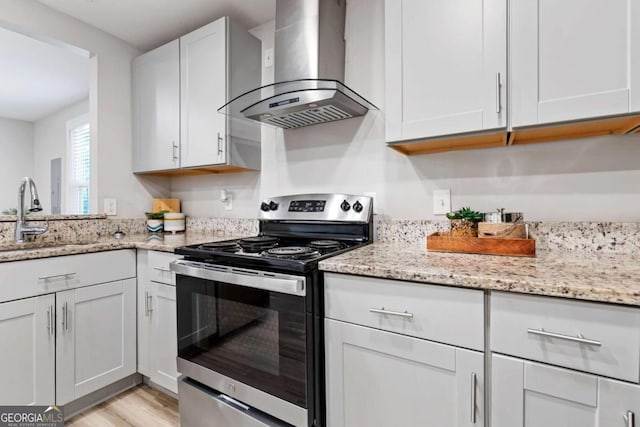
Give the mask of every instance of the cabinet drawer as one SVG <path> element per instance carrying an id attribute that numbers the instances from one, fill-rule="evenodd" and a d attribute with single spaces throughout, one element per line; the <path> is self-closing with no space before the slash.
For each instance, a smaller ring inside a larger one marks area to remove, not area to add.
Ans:
<path id="1" fill-rule="evenodd" d="M 175 274 L 169 270 L 169 264 L 173 261 L 182 257 L 169 253 L 154 251 L 149 251 L 148 255 L 149 271 L 149 278 L 151 281 L 175 286 Z"/>
<path id="2" fill-rule="evenodd" d="M 500 293 L 492 293 L 491 298 L 491 350 L 497 352 L 635 382 L 640 381 L 640 309 L 604 304 L 545 297 Z"/>
<path id="3" fill-rule="evenodd" d="M 95 284 L 110 282 L 134 277 L 136 277 L 135 250 L 117 250 L 115 251 L 101 252 L 1 263 L 0 264 L 0 301 L 5 301 L 22 298 Z"/>
<path id="4" fill-rule="evenodd" d="M 325 313 L 326 317 L 385 330 L 482 351 L 484 350 L 484 296 L 482 291 L 471 290 L 424 284 L 337 274 L 325 272 Z"/>

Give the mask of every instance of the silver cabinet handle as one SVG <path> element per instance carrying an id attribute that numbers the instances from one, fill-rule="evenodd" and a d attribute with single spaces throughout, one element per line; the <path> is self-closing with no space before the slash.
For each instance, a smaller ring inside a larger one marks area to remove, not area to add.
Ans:
<path id="1" fill-rule="evenodd" d="M 148 318 L 153 310 L 152 307 L 152 294 L 151 296 L 147 290 L 145 293 L 145 313 Z"/>
<path id="2" fill-rule="evenodd" d="M 222 146 L 223 139 L 219 132 L 217 133 L 218 151 L 218 155 L 219 155 L 223 153 Z"/>
<path id="3" fill-rule="evenodd" d="M 397 316 L 409 318 L 413 318 L 413 313 L 410 313 L 406 311 L 402 312 L 387 310 L 383 307 L 379 308 L 381 309 L 373 308 L 369 308 L 369 312 L 376 313 L 380 314 Z"/>
<path id="4" fill-rule="evenodd" d="M 627 424 L 627 427 L 635 427 L 635 416 L 634 412 L 630 411 L 627 411 L 627 412 L 623 417 Z"/>
<path id="5" fill-rule="evenodd" d="M 176 149 L 179 149 L 179 146 L 174 142 L 176 141 L 172 141 L 172 157 L 174 161 L 179 160 L 179 156 L 180 155 L 176 154 Z"/>
<path id="6" fill-rule="evenodd" d="M 74 272 L 72 273 L 68 273 L 53 275 L 51 275 L 39 277 L 39 280 L 45 280 L 59 278 L 65 278 L 65 279 L 69 277 L 75 276 L 78 274 Z"/>
<path id="7" fill-rule="evenodd" d="M 51 305 L 47 310 L 47 331 L 50 336 L 52 333 L 51 313 Z"/>
<path id="8" fill-rule="evenodd" d="M 471 405 L 470 411 L 471 409 L 471 418 L 470 416 L 471 423 L 475 424 L 476 422 L 476 393 L 477 377 L 476 373 L 471 373 L 471 395 L 470 399 Z"/>
<path id="9" fill-rule="evenodd" d="M 55 335 L 55 308 L 52 304 L 50 307 L 50 322 L 52 326 L 51 327 L 50 333 L 52 336 Z"/>
<path id="10" fill-rule="evenodd" d="M 68 331 L 69 329 L 69 313 L 68 302 L 65 302 L 64 306 L 65 308 L 64 312 L 65 320 L 65 330 Z"/>
<path id="11" fill-rule="evenodd" d="M 530 329 L 530 328 L 526 331 L 531 334 L 548 337 L 561 339 L 574 342 L 596 346 L 600 346 L 602 345 L 600 341 L 584 338 L 583 334 L 578 334 L 577 336 L 573 336 L 555 333 L 546 331 L 542 328 L 538 329 Z"/>
<path id="12" fill-rule="evenodd" d="M 496 113 L 500 113 L 501 111 L 501 102 L 500 98 L 501 92 L 501 73 L 497 73 L 496 76 Z"/>
<path id="13" fill-rule="evenodd" d="M 218 397 L 228 403 L 230 403 L 239 407 L 246 411 L 247 411 L 251 408 L 250 407 L 226 395 L 222 394 L 221 393 Z"/>
<path id="14" fill-rule="evenodd" d="M 167 268 L 157 267 L 153 267 L 153 269 L 158 271 L 170 273 L 171 271 L 171 270 Z"/>
<path id="15" fill-rule="evenodd" d="M 67 318 L 66 312 L 67 308 L 67 303 L 65 302 L 62 306 L 62 314 L 61 318 L 63 330 L 67 330 L 66 322 Z"/>

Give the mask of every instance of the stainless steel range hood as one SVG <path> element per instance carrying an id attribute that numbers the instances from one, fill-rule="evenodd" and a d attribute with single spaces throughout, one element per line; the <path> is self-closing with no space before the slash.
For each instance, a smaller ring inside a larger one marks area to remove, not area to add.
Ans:
<path id="1" fill-rule="evenodd" d="M 345 23 L 346 0 L 276 0 L 275 61 L 275 83 L 255 89 L 237 97 L 217 111 L 233 116 L 245 118 L 288 129 L 360 116 L 377 107 L 343 84 L 345 59 L 344 27 Z"/>

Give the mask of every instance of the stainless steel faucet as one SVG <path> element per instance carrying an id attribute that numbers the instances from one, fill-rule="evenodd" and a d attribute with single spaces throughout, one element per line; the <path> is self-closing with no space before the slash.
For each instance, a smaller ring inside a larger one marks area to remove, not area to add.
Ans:
<path id="1" fill-rule="evenodd" d="M 48 230 L 48 226 L 43 227 L 29 226 L 25 224 L 24 211 L 24 203 L 26 184 L 28 183 L 29 185 L 31 200 L 29 211 L 32 212 L 37 212 L 42 210 L 36 186 L 33 180 L 29 177 L 25 177 L 21 180 L 18 192 L 18 197 L 17 218 L 15 232 L 15 239 L 16 243 L 24 243 L 26 235 L 36 235 L 44 233 Z"/>

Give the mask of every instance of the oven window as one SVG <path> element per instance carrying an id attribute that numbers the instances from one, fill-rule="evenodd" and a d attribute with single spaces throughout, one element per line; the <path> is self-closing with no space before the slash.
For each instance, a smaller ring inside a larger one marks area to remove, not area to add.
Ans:
<path id="1" fill-rule="evenodd" d="M 185 359 L 300 406 L 306 408 L 306 334 L 304 297 L 184 276 L 177 274 L 178 356 Z"/>

